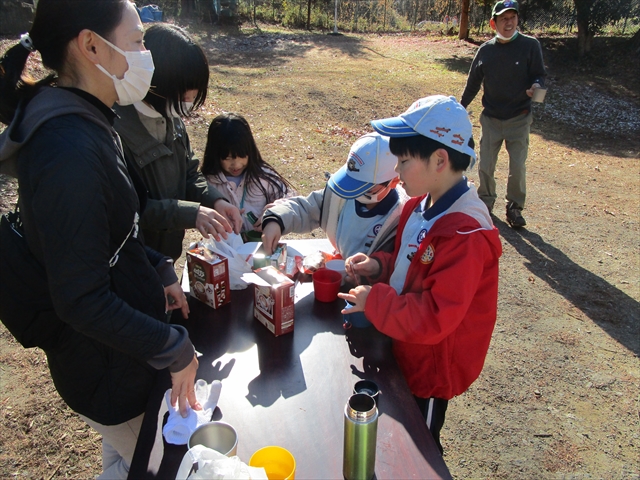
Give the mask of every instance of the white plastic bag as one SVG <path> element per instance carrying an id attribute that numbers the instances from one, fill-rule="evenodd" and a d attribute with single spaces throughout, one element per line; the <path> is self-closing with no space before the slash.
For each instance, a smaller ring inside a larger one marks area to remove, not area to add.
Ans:
<path id="1" fill-rule="evenodd" d="M 233 290 L 239 290 L 246 289 L 248 285 L 241 279 L 241 275 L 252 271 L 251 266 L 244 259 L 241 255 L 237 253 L 236 249 L 243 245 L 240 235 L 231 232 L 226 240 L 216 241 L 211 234 L 209 238 L 202 241 L 203 246 L 211 251 L 227 258 L 229 271 L 230 288 Z"/>
<path id="2" fill-rule="evenodd" d="M 187 451 L 181 463 L 176 476 L 176 480 L 229 480 L 238 479 L 267 480 L 266 471 L 262 468 L 250 467 L 241 461 L 238 456 L 228 457 L 212 449 L 200 445 L 196 445 Z"/>

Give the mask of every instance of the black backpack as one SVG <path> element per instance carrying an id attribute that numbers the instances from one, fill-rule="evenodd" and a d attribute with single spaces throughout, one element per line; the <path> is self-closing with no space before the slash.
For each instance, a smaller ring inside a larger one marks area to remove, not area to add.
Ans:
<path id="1" fill-rule="evenodd" d="M 51 299 L 45 269 L 30 251 L 25 238 L 19 211 L 17 210 L 0 216 L 0 320 L 18 341 L 26 348 L 39 347 L 46 351 L 54 348 L 65 326 L 55 313 Z"/>

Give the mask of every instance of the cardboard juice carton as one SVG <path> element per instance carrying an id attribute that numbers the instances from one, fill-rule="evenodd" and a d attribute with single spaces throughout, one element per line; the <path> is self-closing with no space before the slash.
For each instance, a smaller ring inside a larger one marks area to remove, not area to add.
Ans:
<path id="1" fill-rule="evenodd" d="M 204 247 L 197 246 L 187 251 L 186 257 L 191 296 L 215 309 L 219 308 L 224 305 L 230 302 L 230 287 L 228 266 L 228 262 L 227 258 L 211 252 Z"/>
<path id="2" fill-rule="evenodd" d="M 295 286 L 293 281 L 273 266 L 268 266 L 254 271 L 250 280 L 254 285 L 254 316 L 276 336 L 292 332 L 294 328 L 294 314 Z"/>

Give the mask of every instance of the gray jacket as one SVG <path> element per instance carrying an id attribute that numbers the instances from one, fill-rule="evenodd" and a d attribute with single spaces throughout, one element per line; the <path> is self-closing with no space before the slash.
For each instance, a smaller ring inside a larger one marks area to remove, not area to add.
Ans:
<path id="1" fill-rule="evenodd" d="M 114 123 L 114 127 L 121 137 L 126 158 L 134 167 L 142 179 L 147 189 L 148 198 L 146 207 L 140 222 L 145 243 L 156 250 L 176 260 L 181 254 L 185 229 L 194 228 L 198 211 L 201 204 L 212 209 L 216 200 L 225 197 L 214 188 L 209 186 L 206 180 L 198 170 L 199 162 L 193 155 L 184 123 L 178 118 L 167 119 L 167 137 L 165 143 L 158 142 L 147 130 L 142 123 L 134 106 L 121 107 L 116 105 L 115 109 L 119 116 Z"/>
<path id="2" fill-rule="evenodd" d="M 326 233 L 328 239 L 335 249 L 337 248 L 336 233 L 340 216 L 347 201 L 333 192 L 329 187 L 315 191 L 306 197 L 299 196 L 277 201 L 275 205 L 264 213 L 262 221 L 264 225 L 270 221 L 276 221 L 281 225 L 283 235 L 290 233 L 307 233 L 319 227 Z M 369 248 L 364 253 L 368 255 L 377 251 L 393 251 L 395 236 L 401 212 L 404 205 L 409 198 L 403 188 L 399 186 L 395 188 L 400 200 L 395 209 L 383 225 Z"/>

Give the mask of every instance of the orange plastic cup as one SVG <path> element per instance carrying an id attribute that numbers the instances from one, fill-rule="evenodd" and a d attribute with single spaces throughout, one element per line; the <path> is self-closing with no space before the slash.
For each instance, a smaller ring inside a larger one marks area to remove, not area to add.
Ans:
<path id="1" fill-rule="evenodd" d="M 250 459 L 249 466 L 256 467 L 263 467 L 269 480 L 294 480 L 296 466 L 295 459 L 289 451 L 279 446 L 268 446 L 260 449 L 255 452 Z"/>
<path id="2" fill-rule="evenodd" d="M 332 302 L 336 300 L 338 292 L 339 292 L 342 280 L 342 274 L 339 272 L 334 270 L 330 270 L 326 268 L 320 268 L 313 273 L 312 279 L 314 287 L 314 292 L 316 300 L 323 302 Z"/>

